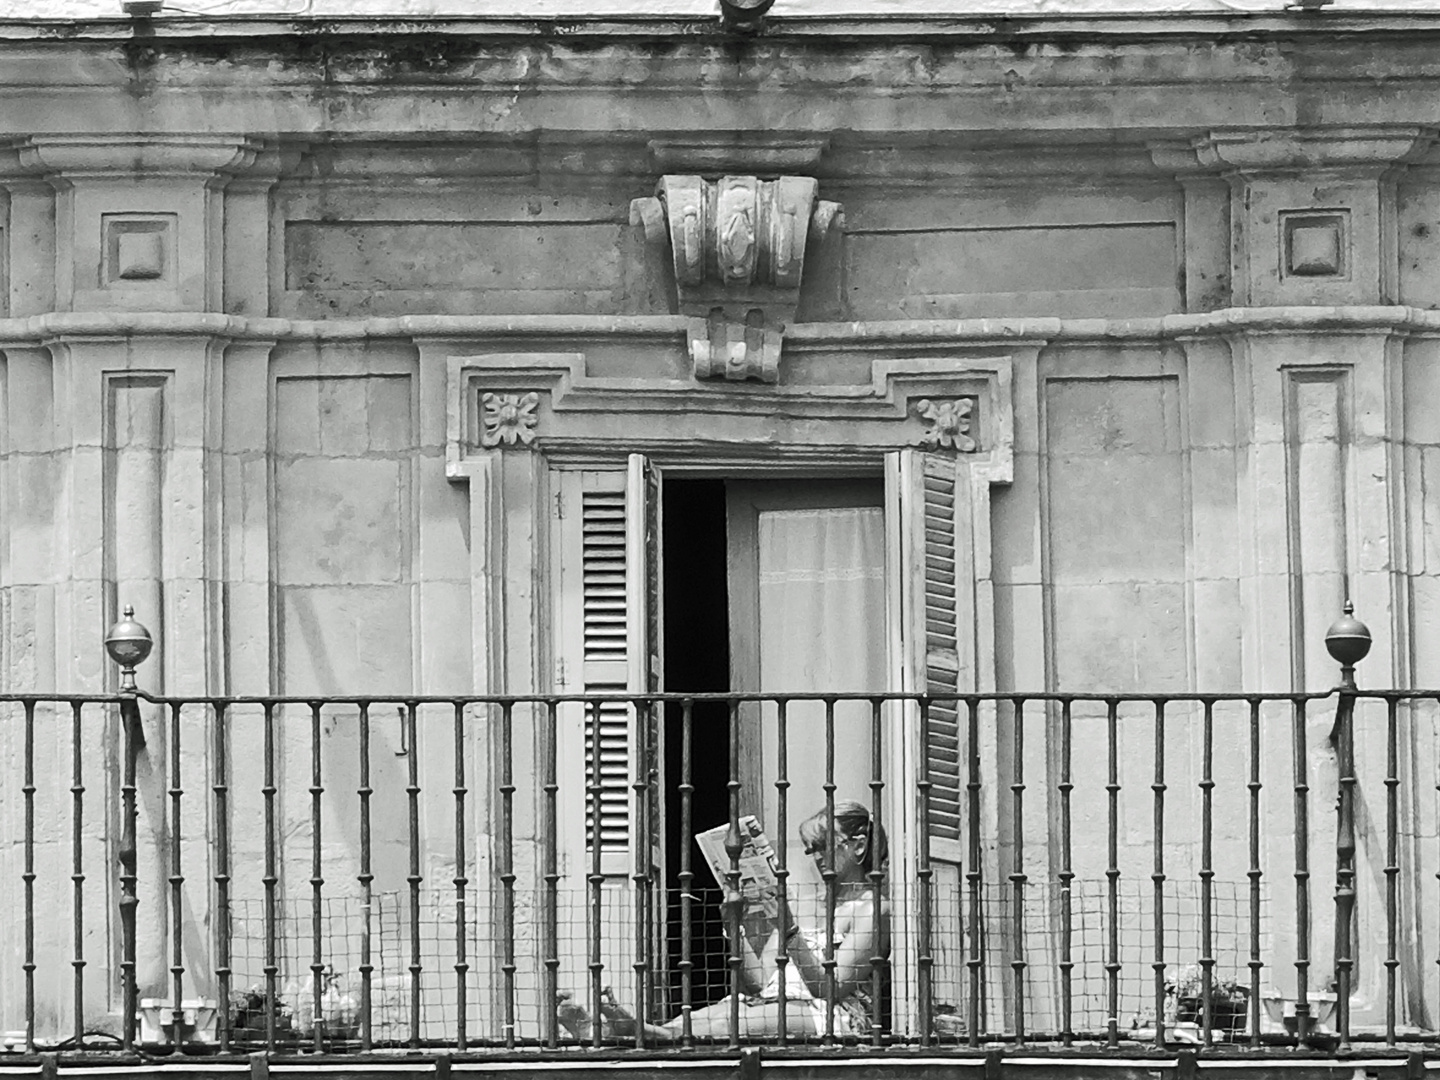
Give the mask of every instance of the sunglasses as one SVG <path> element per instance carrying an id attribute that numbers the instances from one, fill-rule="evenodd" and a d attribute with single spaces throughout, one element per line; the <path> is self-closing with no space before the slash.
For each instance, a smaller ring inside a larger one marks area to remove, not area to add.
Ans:
<path id="1" fill-rule="evenodd" d="M 806 844 L 804 848 L 804 854 L 811 856 L 823 854 L 826 852 L 827 846 L 826 842 L 822 841 L 814 844 Z M 852 837 L 837 837 L 835 843 L 837 848 L 842 845 L 850 845 L 858 838 Z"/>

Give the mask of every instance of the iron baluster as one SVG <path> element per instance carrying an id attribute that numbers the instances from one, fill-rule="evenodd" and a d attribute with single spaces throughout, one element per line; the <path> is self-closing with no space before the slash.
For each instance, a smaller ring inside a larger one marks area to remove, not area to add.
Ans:
<path id="1" fill-rule="evenodd" d="M 1201 888 L 1201 971 L 1203 1018 L 1203 1042 L 1207 1047 L 1213 1044 L 1213 1013 L 1211 998 L 1214 982 L 1214 925 L 1213 896 L 1215 872 L 1213 868 L 1213 790 L 1214 702 L 1207 698 L 1203 703 L 1202 751 L 1202 777 L 1200 783 L 1202 817 L 1201 824 L 1201 865 L 1199 873 Z"/>
<path id="2" fill-rule="evenodd" d="M 1016 1046 L 1023 1046 L 1026 1040 L 1025 981 L 1027 968 L 1024 937 L 1024 909 L 1027 879 L 1024 864 L 1024 700 L 1017 698 L 1013 700 L 1013 779 L 1011 784 L 1013 824 L 1012 872 L 1009 877 L 1012 887 L 1012 911 L 1013 955 L 1011 959 Z"/>
<path id="3" fill-rule="evenodd" d="M 1261 956 L 1261 886 L 1263 873 L 1260 861 L 1260 809 L 1262 792 L 1260 746 L 1261 699 L 1251 697 L 1249 719 L 1249 775 L 1248 788 L 1249 862 L 1247 877 L 1249 882 L 1250 988 L 1250 1046 L 1257 1049 L 1261 1044 L 1259 1027 L 1261 980 L 1264 965 Z"/>
<path id="4" fill-rule="evenodd" d="M 681 935 L 679 968 L 681 980 L 681 1043 L 687 1049 L 693 1046 L 693 963 L 692 954 L 693 914 L 692 910 L 694 877 L 691 850 L 694 842 L 693 819 L 693 802 L 694 786 L 692 780 L 693 700 L 687 699 L 681 703 L 681 754 L 679 791 L 680 801 L 680 848 L 678 881 L 680 892 Z"/>
<path id="5" fill-rule="evenodd" d="M 25 1045 L 27 1053 L 35 1053 L 35 1014 L 36 1010 L 35 977 L 36 968 L 34 927 L 35 837 L 35 700 L 24 701 L 23 768 L 24 828 L 24 868 L 22 876 L 24 895 L 24 954 L 23 968 L 25 984 Z"/>
<path id="6" fill-rule="evenodd" d="M 1392 697 L 1387 700 L 1387 772 L 1385 781 L 1386 797 L 1386 864 L 1384 868 L 1387 948 L 1385 961 L 1386 975 L 1386 1046 L 1396 1045 L 1398 957 L 1398 887 L 1399 863 L 1398 792 L 1398 701 Z"/>
<path id="7" fill-rule="evenodd" d="M 634 705 L 637 748 L 632 786 L 634 804 L 635 866 L 633 878 L 635 911 L 635 959 L 633 963 L 636 1015 L 642 1020 L 650 1015 L 648 1007 L 647 977 L 650 961 L 648 946 L 650 940 L 649 919 L 649 893 L 651 882 L 649 860 L 651 849 L 650 784 L 650 765 L 652 754 L 650 742 L 654 703 L 635 701 Z M 634 1028 L 634 1041 L 636 1048 L 644 1048 L 646 1039 L 644 1023 L 635 1023 Z"/>
<path id="8" fill-rule="evenodd" d="M 560 876 L 558 868 L 557 806 L 558 794 L 557 769 L 558 737 L 557 700 L 549 699 L 544 702 L 545 718 L 543 757 L 543 813 L 542 828 L 544 896 L 543 901 L 543 961 L 545 969 L 545 1002 L 554 1003 L 558 997 L 559 947 L 558 934 L 558 892 Z M 545 1045 L 552 1050 L 558 1046 L 558 1012 L 553 1008 L 543 1010 L 545 1017 Z"/>
<path id="9" fill-rule="evenodd" d="M 1165 755 L 1165 705 L 1163 699 L 1157 699 L 1154 704 L 1155 710 L 1153 734 L 1154 751 L 1152 844 L 1153 920 L 1153 945 L 1154 1001 L 1156 1013 L 1155 1036 L 1155 1048 L 1163 1050 L 1165 1029 L 1164 1012 L 1165 989 L 1164 920 L 1164 889 L 1165 879 L 1163 850 L 1164 840 Z"/>
<path id="10" fill-rule="evenodd" d="M 466 942 L 467 914 L 466 802 L 468 794 L 465 763 L 465 704 L 456 700 L 453 709 L 454 764 L 455 774 L 453 792 L 455 803 L 455 873 L 452 882 L 456 890 L 455 964 L 457 1011 L 456 1050 L 464 1053 L 468 1044 L 468 1010 L 467 983 L 469 967 Z"/>
<path id="11" fill-rule="evenodd" d="M 731 699 L 729 711 L 730 740 L 729 744 L 728 825 L 724 846 L 729 860 L 729 867 L 726 876 L 726 894 L 727 930 L 729 934 L 728 976 L 730 997 L 729 1036 L 728 1042 L 731 1049 L 739 1049 L 739 1040 L 742 957 L 742 933 L 739 859 L 743 849 L 739 823 L 740 787 L 740 725 L 739 702 Z"/>
<path id="12" fill-rule="evenodd" d="M 311 780 L 310 788 L 311 806 L 311 919 L 312 955 L 311 959 L 313 1015 L 313 1046 L 316 1053 L 324 1053 L 327 1018 L 324 1013 L 326 982 L 323 949 L 324 915 L 323 888 L 323 781 L 321 748 L 322 742 L 322 702 L 317 700 L 310 703 Z"/>
<path id="13" fill-rule="evenodd" d="M 218 1001 L 226 1003 L 217 1020 L 219 1046 L 222 1053 L 229 1053 L 231 1036 L 231 1020 L 228 1006 L 231 988 L 232 927 L 230 917 L 229 771 L 228 767 L 229 755 L 226 705 L 217 702 L 214 706 L 214 768 L 212 790 L 215 812 L 215 859 L 216 921 L 215 928 L 217 965 L 216 969 Z"/>
<path id="14" fill-rule="evenodd" d="M 1069 1048 L 1073 1043 L 1073 902 L 1072 887 L 1073 881 L 1071 795 L 1073 790 L 1072 773 L 1072 700 L 1066 697 L 1061 706 L 1060 780 L 1058 787 L 1060 799 L 1060 870 L 1057 876 L 1060 889 L 1061 931 L 1059 971 L 1060 977 L 1061 1044 Z"/>
<path id="15" fill-rule="evenodd" d="M 137 886 L 137 765 L 144 742 L 138 698 L 132 693 L 121 699 L 121 712 L 124 729 L 125 756 L 122 801 L 124 818 L 121 851 L 122 982 L 123 988 L 122 1049 L 133 1049 L 139 1002 L 136 963 L 137 941 L 136 919 L 139 905 Z M 83 1035 L 83 1016 L 76 1016 L 77 1032 Z M 78 703 L 74 714 L 77 736 L 80 714 Z M 79 980 L 77 976 L 77 1006 L 80 998 Z M 77 1039 L 77 1048 L 84 1048 L 82 1037 Z M 77 757 L 75 775 L 79 776 L 79 762 Z M 80 870 L 77 842 L 77 875 Z M 80 954 L 77 940 L 77 959 Z"/>
<path id="16" fill-rule="evenodd" d="M 278 826 L 275 803 L 277 792 L 275 761 L 275 703 L 267 700 L 263 707 L 263 786 L 264 869 L 262 880 L 264 895 L 264 960 L 266 1049 L 272 1054 L 276 1048 L 278 1015 L 278 899 L 276 893 L 278 882 L 278 867 L 276 833 Z"/>
<path id="17" fill-rule="evenodd" d="M 370 730 L 369 703 L 362 701 L 359 706 L 358 734 L 359 768 L 358 798 L 359 802 L 360 861 L 358 879 L 361 891 L 362 912 L 360 973 L 361 983 L 361 1051 L 369 1053 L 373 1044 L 373 966 L 372 943 L 373 913 L 373 875 L 371 857 L 371 798 L 373 794 L 370 772 Z"/>
<path id="18" fill-rule="evenodd" d="M 172 957 L 171 961 L 173 1038 L 176 1044 L 180 1043 L 184 1019 L 183 998 L 184 961 L 183 946 L 184 920 L 183 916 L 182 817 L 181 754 L 181 703 L 172 701 L 170 732 L 170 823 L 168 841 L 170 848 L 170 871 L 169 880 L 171 913 Z"/>
<path id="19" fill-rule="evenodd" d="M 1118 863 L 1118 798 L 1121 790 L 1118 777 L 1118 699 L 1107 699 L 1107 840 L 1108 862 L 1107 870 L 1108 932 L 1106 972 L 1108 997 L 1107 1046 L 1113 1049 L 1119 1047 L 1119 978 L 1121 970 L 1119 955 L 1119 913 L 1118 890 L 1120 871 Z"/>
<path id="20" fill-rule="evenodd" d="M 602 890 L 604 879 L 602 867 L 603 817 L 601 755 L 601 715 L 599 702 L 592 702 L 588 710 L 590 765 L 587 777 L 587 803 L 590 815 L 589 845 L 590 865 L 587 877 L 588 897 L 587 939 L 589 950 L 591 1037 L 592 1045 L 598 1048 L 602 1041 L 601 1017 L 603 977 L 602 944 Z"/>
<path id="21" fill-rule="evenodd" d="M 919 1032 L 922 1048 L 932 1045 L 933 1027 L 933 961 L 931 935 L 932 905 L 932 877 L 930 835 L 932 783 L 929 756 L 923 749 L 930 746 L 930 700 L 923 697 L 918 704 L 919 745 L 922 749 L 917 776 L 917 817 L 919 828 L 916 875 L 918 896 L 917 961 Z M 876 911 L 881 910 L 876 900 Z M 873 1000 L 881 1001 L 877 994 Z"/>
<path id="22" fill-rule="evenodd" d="M 883 870 L 875 851 L 875 845 L 884 833 L 884 783 L 882 770 L 883 754 L 882 699 L 871 700 L 871 744 L 872 774 L 869 786 L 871 794 L 871 827 L 866 850 L 870 863 L 869 878 L 872 910 L 877 914 L 883 911 Z M 883 1041 L 880 1004 L 884 999 L 883 995 L 888 959 L 877 934 L 875 950 L 870 959 L 871 1031 L 871 1046 L 880 1047 Z M 928 905 L 923 898 L 918 915 L 923 934 L 928 936 L 930 916 Z M 922 1016 L 928 1012 L 922 1002 Z"/>
<path id="23" fill-rule="evenodd" d="M 500 844 L 502 903 L 502 966 L 504 1022 L 504 1041 L 507 1049 L 514 1050 L 516 1037 L 516 984 L 515 889 L 516 879 L 514 855 L 514 797 L 516 790 L 513 773 L 513 704 L 507 701 L 501 704 L 501 840 Z"/>
<path id="24" fill-rule="evenodd" d="M 825 892 L 825 939 L 822 964 L 825 992 L 825 1029 L 822 1036 L 822 1046 L 834 1045 L 834 1009 L 837 992 L 835 945 L 835 930 L 837 899 L 837 889 L 835 815 L 835 793 L 838 786 L 835 781 L 835 699 L 827 696 L 824 701 L 825 763 L 825 780 L 823 784 L 826 820 L 826 839 L 824 865 L 821 874 Z"/>
<path id="25" fill-rule="evenodd" d="M 404 728 L 406 738 L 407 786 L 409 872 L 407 878 L 410 900 L 410 936 L 411 954 L 409 967 L 411 1004 L 410 1013 L 410 1047 L 417 1050 L 421 1044 L 421 990 L 422 964 L 421 919 L 420 915 L 422 874 L 420 865 L 419 798 L 417 723 L 418 704 L 413 700 L 405 703 Z"/>
<path id="26" fill-rule="evenodd" d="M 788 1040 L 788 970 L 789 958 L 786 937 L 792 924 L 788 893 L 788 793 L 790 785 L 788 774 L 788 702 L 782 698 L 777 700 L 777 778 L 775 782 L 777 801 L 776 873 L 778 897 L 778 919 L 777 930 L 781 937 L 776 953 L 778 991 L 777 1012 L 779 1045 L 785 1045 Z"/>
<path id="27" fill-rule="evenodd" d="M 968 869 L 966 873 L 970 903 L 968 964 L 969 968 L 969 996 L 967 1022 L 967 1041 L 969 1046 L 978 1048 L 986 1015 L 983 994 L 983 881 L 981 856 L 979 716 L 979 698 L 967 697 L 967 761 Z"/>
<path id="28" fill-rule="evenodd" d="M 72 976 L 74 1038 L 77 1049 L 84 1049 L 84 969 L 86 965 L 84 950 L 84 901 L 83 824 L 85 787 L 82 764 L 82 703 L 71 702 L 72 720 L 72 778 L 72 851 L 73 933 Z M 132 726 L 128 713 L 139 706 L 133 697 L 121 704 L 125 759 L 122 786 L 122 840 L 117 859 L 120 865 L 122 954 L 121 969 L 123 991 L 127 1002 L 132 996 L 130 988 L 134 980 L 137 891 L 136 868 L 137 855 L 134 822 L 136 800 L 135 771 L 132 765 Z M 132 1049 L 134 1031 L 126 1024 L 127 1039 L 125 1049 Z"/>

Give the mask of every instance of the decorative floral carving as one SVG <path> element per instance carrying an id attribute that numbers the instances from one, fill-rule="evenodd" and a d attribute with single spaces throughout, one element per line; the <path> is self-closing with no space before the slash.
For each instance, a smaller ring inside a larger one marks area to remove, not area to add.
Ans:
<path id="1" fill-rule="evenodd" d="M 921 438 L 920 445 L 928 449 L 950 449 L 963 452 L 974 452 L 978 445 L 970 433 L 974 402 L 974 398 L 959 398 L 950 400 L 921 399 L 915 405 L 915 412 L 930 425 Z"/>
<path id="2" fill-rule="evenodd" d="M 482 417 L 481 443 L 485 448 L 501 445 L 528 445 L 533 441 L 538 420 L 537 410 L 540 398 L 534 391 L 522 394 L 486 392 L 481 395 Z"/>

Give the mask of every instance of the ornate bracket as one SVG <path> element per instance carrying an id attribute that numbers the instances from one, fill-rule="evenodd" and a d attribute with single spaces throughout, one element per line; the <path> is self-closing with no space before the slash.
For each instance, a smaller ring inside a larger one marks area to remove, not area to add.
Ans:
<path id="1" fill-rule="evenodd" d="M 711 181 L 698 176 L 668 175 L 661 178 L 655 197 L 632 200 L 631 224 L 644 227 L 647 241 L 658 244 L 669 238 L 681 313 L 698 320 L 689 331 L 689 349 L 696 377 L 776 382 L 784 327 L 795 317 L 807 243 L 823 237 L 841 214 L 839 204 L 815 200 L 817 182 L 811 177 L 784 177 L 765 181 L 752 176 L 727 176 Z"/>

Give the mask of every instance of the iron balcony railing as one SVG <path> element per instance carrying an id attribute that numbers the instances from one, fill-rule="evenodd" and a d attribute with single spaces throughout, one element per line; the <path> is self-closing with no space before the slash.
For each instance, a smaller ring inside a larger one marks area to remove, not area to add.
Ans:
<path id="1" fill-rule="evenodd" d="M 11 695 L 0 698 L 1 954 L 24 960 L 0 967 L 0 1028 L 15 1051 L 175 1046 L 363 1053 L 384 1048 L 545 1049 L 668 1044 L 697 1053 L 751 1042 L 979 1047 L 999 1039 L 1014 1044 L 1332 1046 L 1368 1039 L 1392 1045 L 1432 1032 L 1440 1005 L 1439 691 L 1341 691 L 1328 694 L 626 695 L 346 698 Z M 756 814 L 774 842 L 776 926 L 812 930 L 819 976 L 806 987 L 789 979 L 781 950 L 769 991 L 747 976 L 748 909 L 723 897 L 758 899 L 740 858 L 745 815 Z M 831 821 L 849 799 L 867 804 L 890 859 L 846 872 L 833 825 L 808 860 L 794 837 L 802 817 Z M 841 953 L 856 911 L 881 912 L 886 929 L 848 978 Z M 693 837 L 721 825 L 731 863 L 715 882 Z M 779 1018 L 774 1030 L 744 1026 L 755 1007 Z"/>

